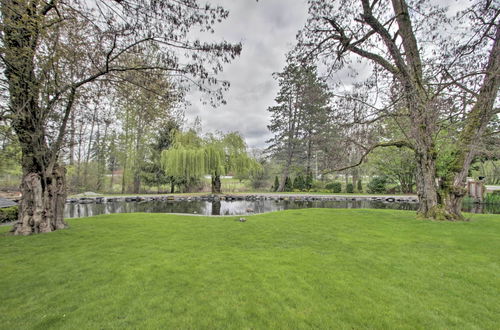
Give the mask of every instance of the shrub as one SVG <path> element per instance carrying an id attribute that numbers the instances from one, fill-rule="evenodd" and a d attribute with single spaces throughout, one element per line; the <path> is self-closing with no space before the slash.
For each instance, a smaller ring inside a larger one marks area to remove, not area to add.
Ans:
<path id="1" fill-rule="evenodd" d="M 359 180 L 357 182 L 357 188 L 358 192 L 363 192 L 362 182 L 363 181 Z"/>
<path id="2" fill-rule="evenodd" d="M 291 179 L 288 177 L 285 178 L 284 191 L 287 192 L 291 192 L 293 189 L 293 187 Z"/>
<path id="3" fill-rule="evenodd" d="M 381 177 L 375 177 L 367 184 L 368 192 L 374 194 L 381 193 L 385 193 L 386 191 L 387 177 L 383 176 L 379 176 Z"/>
<path id="4" fill-rule="evenodd" d="M 337 182 L 332 182 L 334 183 L 328 183 L 325 187 L 325 188 L 334 193 L 340 193 L 341 191 L 341 183 Z"/>
<path id="5" fill-rule="evenodd" d="M 463 204 L 473 204 L 475 200 L 471 197 L 469 196 L 465 196 L 462 201 Z"/>
<path id="6" fill-rule="evenodd" d="M 354 185 L 352 183 L 348 183 L 346 186 L 346 193 L 353 193 L 354 191 Z"/>
<path id="7" fill-rule="evenodd" d="M 11 222 L 17 220 L 18 214 L 18 206 L 10 206 L 12 207 L 0 208 L 0 223 L 7 222 Z"/>
<path id="8" fill-rule="evenodd" d="M 311 172 L 309 172 L 306 177 L 304 184 L 306 190 L 308 190 L 312 189 L 313 185 L 313 176 Z"/>
<path id="9" fill-rule="evenodd" d="M 311 188 L 308 189 L 312 191 L 323 192 L 330 192 L 326 187 L 324 182 L 318 180 L 314 180 L 311 185 Z"/>
<path id="10" fill-rule="evenodd" d="M 492 193 L 487 193 L 484 199 L 484 203 L 489 204 L 500 204 L 500 193 L 499 191 L 495 191 Z"/>
<path id="11" fill-rule="evenodd" d="M 294 190 L 303 191 L 305 188 L 305 184 L 304 180 L 301 175 L 300 175 L 295 178 L 293 185 Z"/>

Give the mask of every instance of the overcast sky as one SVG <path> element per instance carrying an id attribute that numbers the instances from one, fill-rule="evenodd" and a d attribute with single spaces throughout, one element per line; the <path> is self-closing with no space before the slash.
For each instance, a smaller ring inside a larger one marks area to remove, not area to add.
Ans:
<path id="1" fill-rule="evenodd" d="M 222 105 L 217 108 L 202 104 L 197 97 L 193 96 L 188 98 L 191 104 L 186 110 L 186 120 L 191 123 L 198 116 L 202 123 L 203 133 L 218 131 L 226 132 L 233 131 L 239 131 L 250 147 L 263 147 L 270 136 L 267 127 L 269 120 L 267 108 L 274 104 L 274 99 L 278 91 L 278 84 L 272 77 L 272 73 L 281 71 L 285 64 L 285 54 L 293 47 L 297 31 L 304 26 L 307 16 L 307 5 L 305 0 L 262 0 L 258 2 L 254 0 L 225 0 L 210 2 L 222 4 L 230 13 L 228 19 L 215 27 L 217 37 L 233 42 L 242 42 L 244 48 L 239 58 L 225 66 L 224 73 L 219 77 L 229 80 L 231 84 L 230 90 L 225 93 L 226 105 Z"/>

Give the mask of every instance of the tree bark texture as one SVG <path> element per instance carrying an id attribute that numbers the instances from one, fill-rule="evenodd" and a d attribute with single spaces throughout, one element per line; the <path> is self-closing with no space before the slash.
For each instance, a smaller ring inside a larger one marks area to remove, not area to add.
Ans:
<path id="1" fill-rule="evenodd" d="M 40 27 L 43 23 L 44 10 L 38 11 L 35 2 L 32 7 L 23 2 L 11 1 L 1 1 L 0 7 L 4 26 L 2 37 L 4 49 L 5 74 L 9 85 L 9 106 L 12 113 L 12 127 L 16 133 L 22 150 L 22 164 L 23 174 L 21 186 L 22 197 L 20 202 L 18 220 L 11 231 L 17 235 L 29 235 L 35 233 L 50 232 L 67 226 L 63 219 L 64 204 L 66 199 L 65 169 L 57 164 L 57 158 L 63 139 L 71 107 L 75 97 L 74 87 L 67 96 L 66 105 L 57 137 L 49 147 L 46 138 L 45 130 L 47 119 L 48 109 L 40 107 L 39 101 L 40 95 L 40 83 L 35 72 L 35 56 L 39 39 Z"/>
<path id="2" fill-rule="evenodd" d="M 490 52 L 482 84 L 476 97 L 476 101 L 472 109 L 467 115 L 466 124 L 459 137 L 455 152 L 455 160 L 449 172 L 442 180 L 440 190 L 441 199 L 446 209 L 449 213 L 461 216 L 460 209 L 462 200 L 466 193 L 466 180 L 470 166 L 476 154 L 477 144 L 481 139 L 488 124 L 495 113 L 494 102 L 497 97 L 500 86 L 500 26 L 497 23 L 494 43 Z"/>
<path id="3" fill-rule="evenodd" d="M 212 193 L 216 194 L 220 194 L 221 192 L 221 182 L 220 175 L 212 175 L 211 182 Z"/>
<path id="4" fill-rule="evenodd" d="M 22 197 L 19 206 L 19 219 L 11 231 L 16 235 L 29 235 L 37 233 L 42 233 L 51 232 L 58 229 L 62 229 L 67 227 L 64 217 L 64 208 L 66 200 L 66 195 L 65 168 L 61 166 L 55 166 L 53 170 L 49 173 L 37 172 L 28 172 L 23 175 L 21 187 Z"/>

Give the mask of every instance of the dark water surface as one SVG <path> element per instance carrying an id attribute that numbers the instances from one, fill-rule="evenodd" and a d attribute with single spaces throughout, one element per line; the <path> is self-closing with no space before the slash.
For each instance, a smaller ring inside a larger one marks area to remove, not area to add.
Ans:
<path id="1" fill-rule="evenodd" d="M 417 203 L 392 202 L 371 201 L 367 200 L 349 201 L 299 201 L 277 200 L 235 201 L 223 201 L 162 201 L 116 202 L 81 204 L 66 204 L 65 213 L 65 218 L 73 218 L 93 216 L 102 214 L 121 213 L 147 212 L 156 213 L 179 213 L 209 215 L 244 215 L 290 209 L 313 208 L 363 208 L 384 209 L 415 210 L 419 207 Z M 493 213 L 500 214 L 500 205 L 487 205 L 471 204 L 463 207 L 463 211 L 475 213 Z"/>

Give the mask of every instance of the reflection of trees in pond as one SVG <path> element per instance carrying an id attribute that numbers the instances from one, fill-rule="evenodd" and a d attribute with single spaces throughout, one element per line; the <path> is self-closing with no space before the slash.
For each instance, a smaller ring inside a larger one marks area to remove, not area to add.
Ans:
<path id="1" fill-rule="evenodd" d="M 211 214 L 214 215 L 220 215 L 221 207 L 221 201 L 219 200 L 215 200 L 211 202 L 212 208 Z"/>
<path id="2" fill-rule="evenodd" d="M 475 213 L 497 214 L 500 214 L 500 204 L 490 204 L 468 203 L 464 203 L 462 207 L 462 210 L 466 212 Z"/>
<path id="3" fill-rule="evenodd" d="M 372 201 L 348 200 L 343 201 L 281 201 L 279 204 L 283 205 L 283 209 L 313 208 L 361 208 L 384 209 L 414 210 L 416 210 L 419 204 L 413 203 L 400 203 L 394 202 Z"/>
<path id="4" fill-rule="evenodd" d="M 407 203 L 376 201 L 302 201 L 280 200 L 260 200 L 256 201 L 154 201 L 132 202 L 112 202 L 100 204 L 67 204 L 65 210 L 65 218 L 85 217 L 102 214 L 140 212 L 169 213 L 179 213 L 212 215 L 239 215 L 261 213 L 287 209 L 322 208 L 362 208 L 383 209 L 416 210 L 419 204 L 415 203 Z M 500 214 L 500 204 L 466 204 L 463 208 L 464 212 L 483 213 L 493 213 Z"/>

